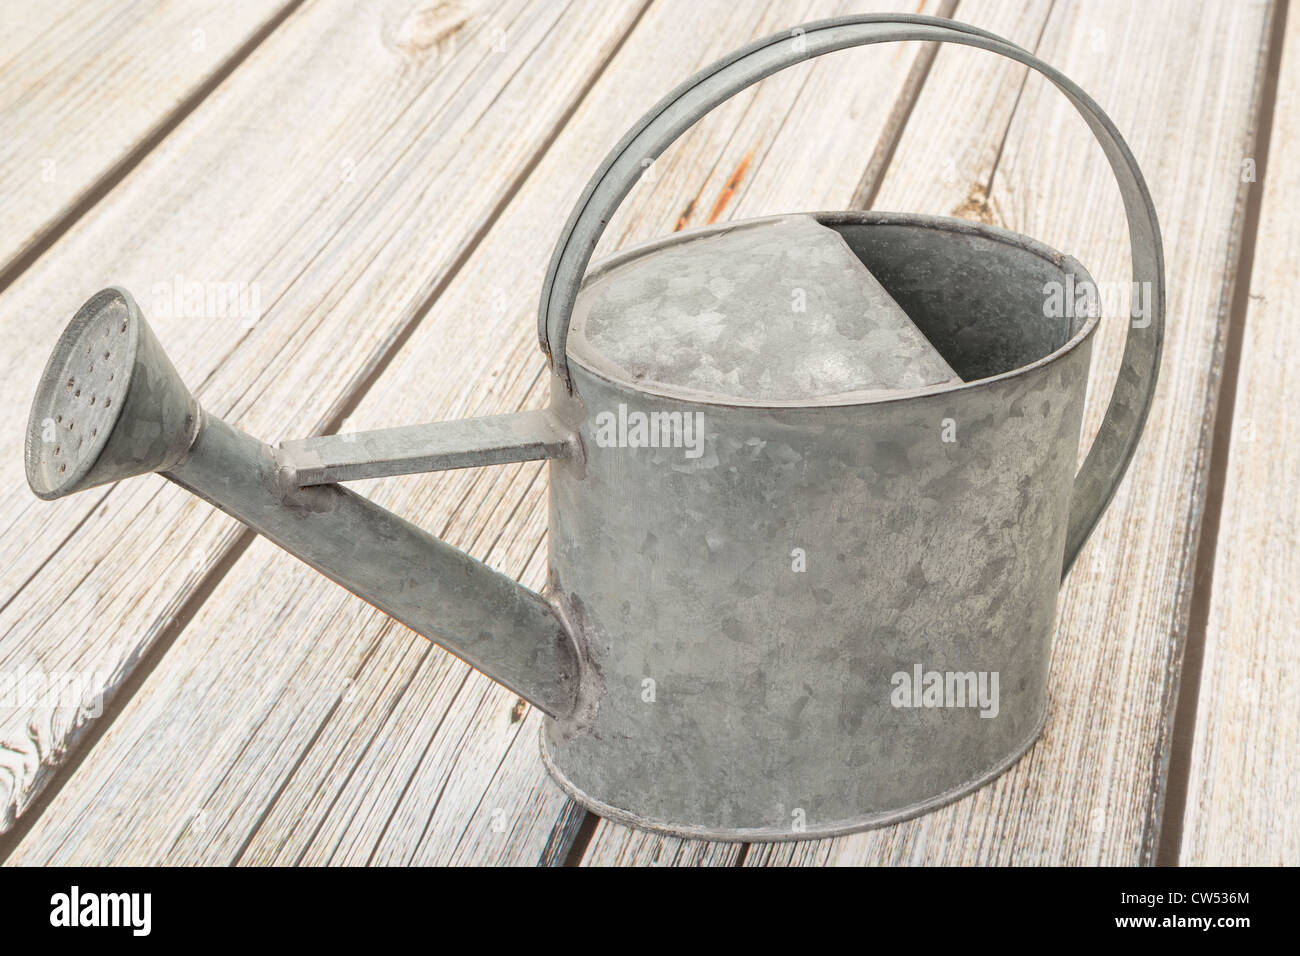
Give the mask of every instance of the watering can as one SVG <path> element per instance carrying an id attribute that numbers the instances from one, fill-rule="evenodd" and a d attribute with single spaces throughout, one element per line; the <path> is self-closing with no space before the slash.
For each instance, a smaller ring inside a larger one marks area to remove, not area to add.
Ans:
<path id="1" fill-rule="evenodd" d="M 1018 46 L 971 26 L 931 17 L 867 15 L 822 21 L 752 43 L 692 77 L 653 107 L 608 155 L 564 227 L 543 284 L 538 331 L 552 371 L 549 409 L 264 445 L 201 408 L 182 382 L 128 292 L 112 287 L 93 295 L 63 332 L 39 384 L 24 449 L 29 485 L 46 500 L 153 470 L 192 491 L 543 710 L 542 759 L 562 788 L 587 808 L 618 822 L 677 836 L 754 841 L 824 837 L 899 821 L 949 802 L 998 776 L 1031 746 L 1043 727 L 1058 586 L 1120 482 L 1142 431 L 1159 367 L 1164 309 L 1163 255 L 1153 203 L 1132 154 L 1112 123 L 1080 88 Z M 997 52 L 1045 74 L 1078 109 L 1103 147 L 1119 183 L 1128 219 L 1134 280 L 1150 291 L 1150 315 L 1131 322 L 1115 390 L 1092 448 L 1075 474 L 1096 309 L 1045 314 L 1045 289 L 1096 287 L 1079 262 L 1018 233 L 949 218 L 855 210 L 708 227 L 653 241 L 587 269 L 602 230 L 649 163 L 705 112 L 765 76 L 817 55 L 859 45 L 905 40 L 946 41 Z M 544 593 L 535 593 L 341 485 L 351 479 L 549 459 L 549 578 Z M 748 277 L 801 250 L 811 228 L 843 245 L 819 266 L 862 273 L 854 329 L 848 358 L 827 349 L 840 327 L 800 335 L 790 303 L 741 302 Z M 691 270 L 704 260 L 735 263 L 726 275 Z M 684 441 L 654 441 L 647 422 Z"/>

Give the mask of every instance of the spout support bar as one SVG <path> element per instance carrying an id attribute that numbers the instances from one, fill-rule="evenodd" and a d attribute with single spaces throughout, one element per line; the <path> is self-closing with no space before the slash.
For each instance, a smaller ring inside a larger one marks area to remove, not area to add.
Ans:
<path id="1" fill-rule="evenodd" d="M 569 453 L 573 439 L 554 419 L 549 411 L 527 411 L 518 413 L 309 438 L 282 442 L 278 454 L 287 481 L 300 486 L 562 457 Z"/>
<path id="2" fill-rule="evenodd" d="M 580 665 L 578 647 L 556 609 L 541 596 L 360 495 L 333 483 L 300 489 L 287 482 L 274 449 L 204 412 L 201 427 L 187 457 L 163 475 L 232 515 L 323 574 L 557 718 L 572 715 L 577 695 Z"/>

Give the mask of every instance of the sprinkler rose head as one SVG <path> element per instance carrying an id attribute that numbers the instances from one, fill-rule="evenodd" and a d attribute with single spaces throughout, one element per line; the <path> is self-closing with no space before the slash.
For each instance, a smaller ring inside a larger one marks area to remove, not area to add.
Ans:
<path id="1" fill-rule="evenodd" d="M 60 337 L 40 379 L 26 430 L 25 465 L 28 484 L 36 495 L 47 500 L 136 475 L 165 470 L 185 455 L 198 427 L 198 407 L 159 344 L 129 292 L 111 286 L 93 295 L 77 312 Z"/>

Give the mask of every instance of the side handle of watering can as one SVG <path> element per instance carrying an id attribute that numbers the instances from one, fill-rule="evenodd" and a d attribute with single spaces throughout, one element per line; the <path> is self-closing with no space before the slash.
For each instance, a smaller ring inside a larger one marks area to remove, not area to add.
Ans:
<path id="1" fill-rule="evenodd" d="M 786 67 L 823 54 L 855 46 L 907 40 L 951 42 L 988 50 L 1025 64 L 1051 80 L 1078 109 L 1102 147 L 1118 181 L 1128 220 L 1134 282 L 1151 290 L 1152 311 L 1148 322 L 1130 324 L 1119 375 L 1100 430 L 1075 480 L 1066 535 L 1063 577 L 1110 501 L 1135 451 L 1152 401 L 1162 350 L 1165 297 L 1163 254 L 1155 207 L 1135 159 L 1111 120 L 1082 89 L 1053 68 L 1005 39 L 968 25 L 935 17 L 885 14 L 852 16 L 815 22 L 752 43 L 696 74 L 664 97 L 619 141 L 586 187 L 564 229 L 550 263 L 539 310 L 539 336 L 557 377 L 571 389 L 566 350 L 568 328 L 577 293 L 598 241 L 617 208 L 653 159 L 708 111 L 754 83 Z"/>

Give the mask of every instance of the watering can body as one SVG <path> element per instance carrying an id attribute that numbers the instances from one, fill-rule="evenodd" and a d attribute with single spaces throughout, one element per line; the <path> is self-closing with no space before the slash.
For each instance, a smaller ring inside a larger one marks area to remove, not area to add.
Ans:
<path id="1" fill-rule="evenodd" d="M 542 758 L 562 787 L 585 806 L 612 819 L 663 833 L 728 840 L 818 838 L 896 821 L 948 802 L 1006 770 L 1038 737 L 1045 714 L 1058 585 L 1121 479 L 1142 430 L 1158 370 L 1164 307 L 1163 262 L 1153 204 L 1132 156 L 1112 124 L 1079 88 L 1020 48 L 975 28 L 927 17 L 858 16 L 816 23 L 750 44 L 682 84 L 638 122 L 594 175 L 561 233 L 542 292 L 538 331 L 552 367 L 552 405 L 545 411 L 263 445 L 200 408 L 171 367 L 129 294 L 112 288 L 93 296 L 64 333 L 38 387 L 26 441 L 28 483 L 44 499 L 155 470 L 246 523 L 356 593 L 525 697 L 546 713 Z M 1151 316 L 1131 325 L 1116 389 L 1093 447 L 1075 474 L 1096 311 L 1044 314 L 1047 288 L 1096 288 L 1079 263 L 1026 237 L 966 221 L 892 213 L 819 213 L 961 378 L 905 391 L 781 398 L 722 395 L 640 378 L 612 362 L 573 319 L 581 291 L 623 266 L 652 259 L 710 232 L 683 233 L 627 251 L 587 272 L 601 232 L 648 164 L 701 115 L 743 88 L 791 64 L 846 47 L 898 40 L 946 40 L 998 52 L 1044 73 L 1079 109 L 1111 160 L 1128 216 L 1134 279 L 1150 287 Z M 544 593 L 534 593 L 338 484 L 358 478 L 525 460 L 549 460 L 549 575 Z M 691 444 L 624 439 L 631 419 L 689 430 Z"/>
<path id="2" fill-rule="evenodd" d="M 1046 713 L 1048 669 L 1094 319 L 1060 317 L 1050 331 L 1040 303 L 1045 282 L 1091 282 L 1079 264 L 1021 236 L 950 220 L 893 214 L 839 213 L 819 217 L 840 232 L 893 294 L 932 341 L 965 338 L 975 325 L 985 348 L 962 353 L 962 370 L 1006 359 L 994 342 L 1021 342 L 1013 373 L 907 393 L 753 404 L 646 385 L 614 372 L 575 335 L 568 340 L 572 390 L 555 380 L 553 410 L 578 437 L 582 455 L 550 463 L 550 586 L 584 639 L 600 702 L 578 727 L 549 720 L 544 743 L 546 763 L 567 791 L 608 818 L 683 836 L 756 840 L 826 836 L 901 819 L 955 798 L 1000 772 L 1036 739 Z M 614 418 L 697 423 L 697 448 L 612 443 L 600 430 Z M 622 254 L 596 268 L 589 281 L 670 244 L 698 239 L 695 231 Z"/>

